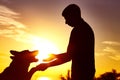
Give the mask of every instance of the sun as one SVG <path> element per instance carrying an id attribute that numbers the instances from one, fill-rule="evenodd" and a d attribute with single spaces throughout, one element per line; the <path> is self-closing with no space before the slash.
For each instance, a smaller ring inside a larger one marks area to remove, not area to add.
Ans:
<path id="1" fill-rule="evenodd" d="M 39 52 L 39 53 L 36 57 L 38 60 L 39 58 L 39 63 L 42 63 L 44 61 L 42 60 L 50 57 L 50 54 L 58 54 L 59 52 L 59 51 L 55 44 L 47 40 L 43 39 L 40 40 L 36 40 L 34 43 L 33 50 L 38 50 Z"/>
<path id="2" fill-rule="evenodd" d="M 41 77 L 36 80 L 50 80 L 50 78 L 46 77 Z"/>

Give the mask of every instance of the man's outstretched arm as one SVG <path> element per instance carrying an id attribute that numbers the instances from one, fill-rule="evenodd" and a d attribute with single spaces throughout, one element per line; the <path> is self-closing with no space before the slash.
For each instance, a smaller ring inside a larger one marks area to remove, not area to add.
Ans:
<path id="1" fill-rule="evenodd" d="M 57 59 L 47 64 L 51 67 L 52 66 L 56 66 L 67 62 L 71 60 L 71 56 L 67 53 L 64 53 L 60 54 L 56 54 L 55 56 L 56 58 Z"/>
<path id="2" fill-rule="evenodd" d="M 48 63 L 44 63 L 40 64 L 37 66 L 36 65 L 37 70 L 44 70 L 48 68 L 49 67 L 56 66 L 67 62 L 71 60 L 71 56 L 67 53 L 64 53 L 60 54 L 55 54 L 55 57 L 56 59 Z"/>

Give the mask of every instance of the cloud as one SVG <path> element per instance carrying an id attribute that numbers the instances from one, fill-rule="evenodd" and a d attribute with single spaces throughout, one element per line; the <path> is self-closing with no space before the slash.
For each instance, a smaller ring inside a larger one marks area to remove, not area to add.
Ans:
<path id="1" fill-rule="evenodd" d="M 105 49 L 103 49 L 103 52 L 107 53 L 107 56 L 112 59 L 115 60 L 120 60 L 120 50 L 118 50 L 114 48 L 109 46 L 110 47 L 105 47 Z"/>
<path id="2" fill-rule="evenodd" d="M 7 26 L 13 27 L 11 26 L 13 26 L 17 28 L 25 28 L 25 25 L 24 25 L 16 20 L 18 17 L 19 19 L 19 16 L 20 14 L 13 11 L 7 7 L 2 5 L 0 5 L 0 27 Z"/>
<path id="3" fill-rule="evenodd" d="M 111 45 L 120 46 L 120 42 L 110 41 L 103 41 L 102 43 L 107 45 Z"/>
<path id="4" fill-rule="evenodd" d="M 12 17 L 13 18 L 17 17 L 19 16 L 16 16 L 20 14 L 15 12 L 14 11 L 7 7 L 2 5 L 0 5 L 0 15 L 7 17 Z"/>
<path id="5" fill-rule="evenodd" d="M 115 41 L 104 41 L 103 40 L 102 45 L 104 45 L 103 49 L 101 50 L 99 51 L 101 52 L 97 52 L 96 55 L 97 56 L 105 56 L 113 60 L 117 60 L 116 61 L 120 60 L 120 43 Z"/>
<path id="6" fill-rule="evenodd" d="M 109 53 L 107 53 L 100 51 L 102 52 L 96 52 L 95 55 L 98 56 L 104 56 L 108 54 Z"/>
<path id="7" fill-rule="evenodd" d="M 0 6 L 0 36 L 4 37 L 11 38 L 17 41 L 26 43 L 35 44 L 33 43 L 37 40 L 39 40 L 41 39 L 37 36 L 33 35 L 28 32 L 27 26 L 26 26 L 17 20 L 17 19 L 21 18 L 19 17 L 20 13 L 17 13 L 14 11 L 5 6 L 1 5 Z"/>
<path id="8" fill-rule="evenodd" d="M 108 56 L 112 59 L 118 61 L 120 60 L 120 55 L 116 55 L 112 56 Z"/>
<path id="9" fill-rule="evenodd" d="M 112 53 L 116 53 L 116 50 L 112 48 L 107 46 L 108 47 L 106 47 L 102 50 L 105 52 Z"/>

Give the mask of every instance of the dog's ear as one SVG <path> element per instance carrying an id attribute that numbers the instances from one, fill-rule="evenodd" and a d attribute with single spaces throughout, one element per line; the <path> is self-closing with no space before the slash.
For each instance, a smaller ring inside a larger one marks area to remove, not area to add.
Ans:
<path id="1" fill-rule="evenodd" d="M 10 53 L 14 56 L 10 56 L 10 58 L 13 60 L 14 59 L 16 55 L 18 55 L 19 52 L 18 52 L 14 50 L 10 50 Z"/>
<path id="2" fill-rule="evenodd" d="M 13 55 L 18 55 L 19 53 L 19 52 L 14 50 L 10 50 L 10 53 Z"/>

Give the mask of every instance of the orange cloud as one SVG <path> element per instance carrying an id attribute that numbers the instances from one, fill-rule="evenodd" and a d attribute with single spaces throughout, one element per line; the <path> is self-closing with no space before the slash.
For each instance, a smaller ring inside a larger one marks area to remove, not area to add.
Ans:
<path id="1" fill-rule="evenodd" d="M 1 6 L 0 4 L 0 36 L 5 37 L 11 38 L 17 41 L 23 42 L 26 43 L 31 43 L 31 45 L 34 41 L 35 43 L 35 40 L 39 40 L 41 39 L 37 36 L 33 35 L 28 32 L 27 26 L 17 20 L 16 19 L 16 18 L 19 19 L 19 15 L 21 14 L 14 12 L 16 11 L 13 11 L 7 7 L 5 6 Z"/>
<path id="2" fill-rule="evenodd" d="M 110 41 L 104 41 L 101 43 L 109 45 L 116 45 L 120 46 L 120 42 Z"/>
<path id="3" fill-rule="evenodd" d="M 96 53 L 96 56 L 106 56 L 110 58 L 111 59 L 116 60 L 120 60 L 120 43 L 119 42 L 111 41 L 104 41 L 103 40 L 102 45 L 104 45 L 103 49 L 99 52 Z"/>

